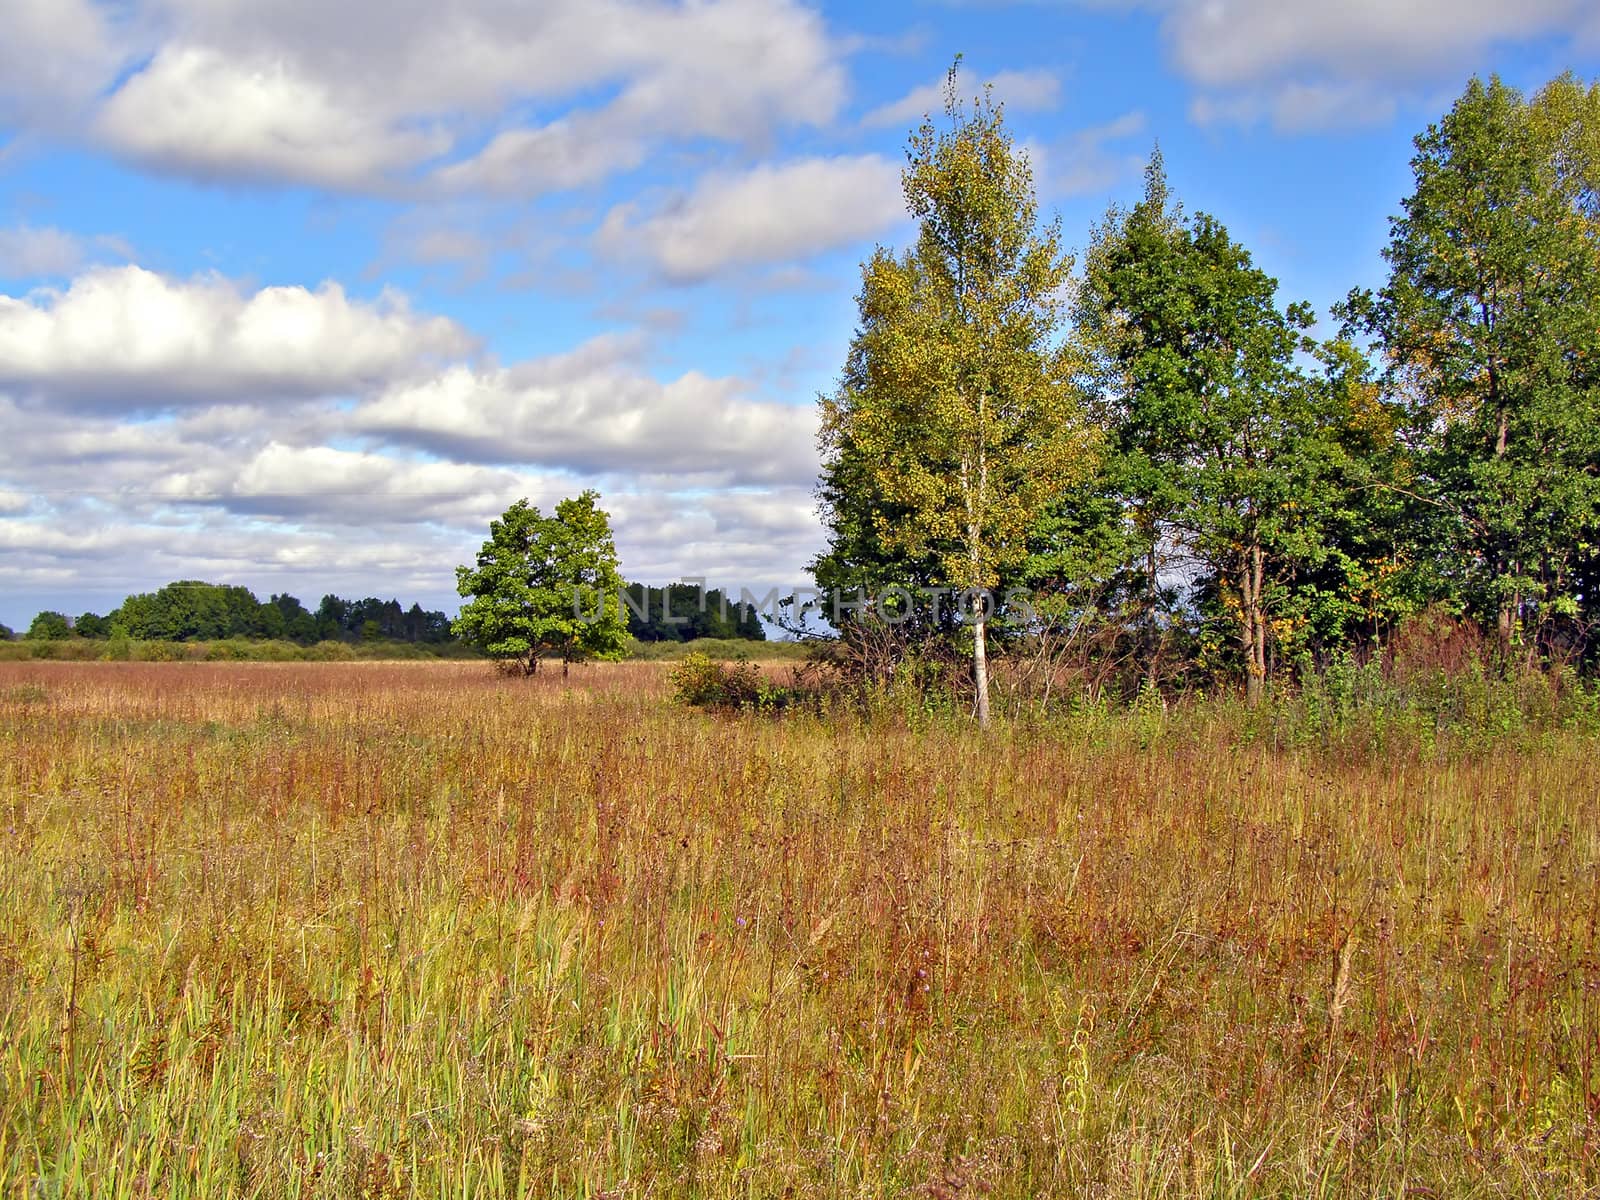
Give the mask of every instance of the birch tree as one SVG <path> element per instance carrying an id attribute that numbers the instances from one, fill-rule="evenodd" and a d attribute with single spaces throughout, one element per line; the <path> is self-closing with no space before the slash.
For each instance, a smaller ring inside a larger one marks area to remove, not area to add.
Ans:
<path id="1" fill-rule="evenodd" d="M 944 123 L 928 118 L 911 136 L 902 180 L 908 212 L 920 222 L 916 246 L 899 255 L 880 247 L 864 266 L 858 327 L 838 389 L 822 399 L 823 506 L 837 550 L 860 544 L 867 529 L 876 553 L 934 565 L 944 585 L 968 596 L 973 680 L 979 724 L 990 721 L 988 649 L 993 597 L 1006 571 L 1026 558 L 1028 532 L 1049 502 L 1086 464 L 1091 449 L 1062 336 L 1072 261 L 1063 251 L 1058 222 L 1040 225 L 1031 167 L 1005 129 L 1003 109 L 987 90 L 967 108 L 959 97 L 953 68 L 945 89 Z"/>

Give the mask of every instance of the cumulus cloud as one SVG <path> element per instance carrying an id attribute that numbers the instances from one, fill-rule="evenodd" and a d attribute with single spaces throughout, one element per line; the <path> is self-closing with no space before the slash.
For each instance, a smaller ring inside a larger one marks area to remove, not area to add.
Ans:
<path id="1" fill-rule="evenodd" d="M 618 363 L 599 362 L 579 373 L 565 360 L 552 364 L 533 362 L 483 371 L 460 365 L 422 382 L 397 386 L 356 409 L 350 421 L 354 431 L 445 457 L 483 463 L 535 465 L 589 475 L 650 476 L 663 485 L 738 486 L 809 481 L 815 478 L 815 414 L 808 408 L 752 398 L 743 382 L 690 372 L 664 383 Z"/>
<path id="2" fill-rule="evenodd" d="M 1040 69 L 1003 71 L 982 80 L 964 66 L 957 73 L 957 94 L 965 99 L 987 87 L 992 87 L 995 97 L 1013 112 L 1050 110 L 1059 103 L 1060 79 L 1054 72 Z M 945 79 L 918 86 L 899 99 L 872 110 L 861 119 L 867 128 L 903 126 L 919 122 L 925 115 L 941 113 L 944 102 Z"/>
<path id="3" fill-rule="evenodd" d="M 268 590 L 395 593 L 449 606 L 453 566 L 470 558 L 490 520 L 521 495 L 546 507 L 591 485 L 613 512 L 625 566 L 634 577 L 656 581 L 705 573 L 729 584 L 795 582 L 818 543 L 810 491 L 816 468 L 814 411 L 765 398 L 745 381 L 690 372 L 662 380 L 650 374 L 650 337 L 642 331 L 594 338 L 564 353 L 501 365 L 473 358 L 474 341 L 454 324 L 410 310 L 398 296 L 365 304 L 334 287 L 248 289 L 216 276 L 179 281 L 130 267 L 87 270 L 63 290 L 0 298 L 0 428 L 27 429 L 25 438 L 0 439 L 0 571 L 8 581 L 4 603 L 26 608 L 105 604 L 176 577 L 217 578 Z M 30 613 L 7 609 L 0 617 L 23 621 Z"/>
<path id="4" fill-rule="evenodd" d="M 362 595 L 379 592 L 453 609 L 453 566 L 471 559 L 491 519 L 524 495 L 548 511 L 561 498 L 595 485 L 611 515 L 628 577 L 658 582 L 699 575 L 727 585 L 795 585 L 820 540 L 808 482 L 744 486 L 734 491 L 706 494 L 693 478 L 644 475 L 627 470 L 627 456 L 597 462 L 598 472 L 406 458 L 379 449 L 290 444 L 270 429 L 263 439 L 245 431 L 230 452 L 183 420 L 157 426 L 124 420 L 80 422 L 72 438 L 30 439 L 27 453 L 0 443 L 0 566 L 8 582 L 1 616 L 14 624 L 43 607 L 100 607 L 178 577 L 246 583 L 261 593 L 288 590 L 311 602 L 325 590 Z"/>
<path id="5" fill-rule="evenodd" d="M 4 16 L 4 34 L 0 38 L 0 122 L 8 116 L 25 124 L 54 130 L 74 120 L 111 76 L 124 56 L 104 9 L 90 0 L 7 0 Z"/>
<path id="6" fill-rule="evenodd" d="M 1552 37 L 1580 44 L 1600 36 L 1600 21 L 1590 0 L 1408 0 L 1340 0 L 1080 0 L 1097 7 L 1134 8 L 1161 13 L 1161 36 L 1176 67 L 1202 91 L 1191 104 L 1191 115 L 1200 125 L 1268 123 L 1284 133 L 1381 123 L 1393 116 L 1399 104 L 1465 70 L 1479 68 L 1494 47 Z"/>
<path id="7" fill-rule="evenodd" d="M 639 163 L 662 139 L 761 140 L 778 126 L 827 122 L 843 100 L 845 81 L 836 48 L 817 14 L 795 0 L 557 0 L 533 5 L 474 0 L 443 6 L 418 0 L 348 0 L 337 5 L 299 0 L 250 5 L 218 4 L 211 0 L 148 0 L 132 7 L 148 48 L 135 57 L 131 41 L 120 55 L 139 64 L 122 78 L 110 51 L 78 72 L 108 94 L 91 129 L 112 150 L 145 164 L 204 180 L 288 181 L 363 192 L 427 186 L 453 193 L 471 190 L 528 194 L 591 183 Z M 599 94 L 610 98 L 551 119 L 529 120 L 530 114 Z"/>
<path id="8" fill-rule="evenodd" d="M 337 283 L 325 283 L 314 292 L 302 287 L 269 287 L 248 294 L 219 275 L 177 281 L 135 266 L 94 269 L 76 278 L 65 291 L 44 290 L 20 297 L 0 295 L 0 387 L 83 408 L 142 409 L 213 403 L 232 398 L 331 394 L 360 389 L 411 371 L 437 358 L 468 353 L 474 342 L 454 321 L 414 314 L 401 296 L 386 292 L 375 304 L 351 300 Z"/>
<path id="9" fill-rule="evenodd" d="M 517 128 L 498 133 L 481 151 L 465 160 L 441 166 L 432 179 L 439 188 L 448 193 L 476 192 L 527 197 L 594 184 L 616 172 L 637 166 L 646 157 L 646 139 L 631 131 L 619 134 L 606 130 L 600 121 L 582 116 L 535 128 Z"/>
<path id="10" fill-rule="evenodd" d="M 268 57 L 233 57 L 206 46 L 171 46 L 163 49 L 108 100 L 95 125 L 99 137 L 122 152 L 147 163 L 205 179 L 297 180 L 332 187 L 363 188 L 447 150 L 452 140 L 441 128 L 415 128 L 390 119 L 371 106 L 349 105 L 326 82 L 299 72 L 285 60 Z"/>
<path id="11" fill-rule="evenodd" d="M 1171 5 L 1162 27 L 1179 66 L 1197 83 L 1216 88 L 1252 83 L 1305 68 L 1339 78 L 1411 80 L 1435 71 L 1456 69 L 1496 43 L 1573 33 L 1592 13 L 1588 0 L 1525 0 L 1513 5 L 1500 0 L 1346 0 L 1335 5 L 1318 0 L 1179 0 Z"/>
<path id="12" fill-rule="evenodd" d="M 238 463 L 203 462 L 162 477 L 151 494 L 160 501 L 220 506 L 235 513 L 301 519 L 319 519 L 325 523 L 370 526 L 423 523 L 464 524 L 501 511 L 528 488 L 526 476 L 469 463 L 408 461 L 378 452 L 343 449 L 322 445 L 299 446 L 271 440 Z"/>
<path id="13" fill-rule="evenodd" d="M 601 249 L 619 258 L 643 257 L 663 279 L 675 283 L 696 283 L 732 267 L 803 259 L 883 232 L 905 217 L 898 165 L 876 154 L 834 158 L 811 158 L 757 167 L 742 173 L 716 173 L 703 177 L 692 190 L 641 214 L 635 205 L 618 206 L 608 214 L 596 236 Z"/>
<path id="14" fill-rule="evenodd" d="M 323 591 L 332 590 L 348 596 L 381 592 L 441 604 L 453 593 L 451 566 L 460 559 L 462 537 L 426 528 L 375 530 L 355 539 L 347 529 L 264 527 L 224 515 L 208 520 L 162 525 L 130 520 L 120 513 L 86 513 L 69 528 L 47 520 L 0 521 L 0 561 L 4 561 L 13 623 L 44 607 L 112 606 L 130 592 L 151 590 L 174 579 L 201 578 L 250 586 L 263 596 L 276 591 L 295 592 L 312 605 Z"/>
<path id="15" fill-rule="evenodd" d="M 702 497 L 671 494 L 621 493 L 605 498 L 615 518 L 619 551 L 628 577 L 660 583 L 687 577 L 705 578 L 710 585 L 735 588 L 749 587 L 758 598 L 774 587 L 785 593 L 810 581 L 805 567 L 825 539 L 810 488 L 779 487 L 757 491 L 741 491 Z"/>

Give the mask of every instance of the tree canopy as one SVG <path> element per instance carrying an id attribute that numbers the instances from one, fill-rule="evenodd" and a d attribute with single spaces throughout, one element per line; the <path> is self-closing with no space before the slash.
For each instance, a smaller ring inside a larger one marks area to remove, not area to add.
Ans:
<path id="1" fill-rule="evenodd" d="M 525 499 L 517 501 L 490 525 L 490 535 L 481 548 L 474 566 L 457 567 L 458 591 L 468 598 L 453 626 L 458 635 L 530 675 L 536 672 L 542 656 L 560 657 L 565 671 L 572 662 L 588 658 L 620 659 L 627 646 L 627 628 L 619 598 L 623 586 L 608 515 L 598 507 L 598 494 L 588 490 L 578 497 L 561 501 L 548 518 Z"/>
<path id="2" fill-rule="evenodd" d="M 1071 261 L 1062 248 L 1058 223 L 1039 224 L 1031 167 L 1005 128 L 1003 111 L 987 90 L 968 108 L 962 102 L 953 68 L 945 89 L 944 126 L 929 117 L 911 137 L 902 178 L 907 208 L 920 224 L 916 246 L 900 255 L 879 247 L 864 267 L 856 331 L 838 390 L 821 398 L 822 502 L 832 538 L 818 578 L 930 582 L 968 593 L 993 592 L 1027 554 L 1029 530 L 1045 506 L 1088 460 L 1091 443 L 1081 419 L 1062 327 Z M 989 722 L 988 601 L 971 604 L 973 678 L 979 723 Z"/>
<path id="3" fill-rule="evenodd" d="M 1032 630 L 1089 624 L 1108 633 L 1098 644 L 1155 683 L 1175 668 L 1195 679 L 1230 672 L 1253 701 L 1276 670 L 1379 649 L 1404 619 L 1429 607 L 1482 621 L 1510 662 L 1595 657 L 1600 616 L 1600 89 L 1564 75 L 1529 98 L 1497 79 L 1473 81 L 1445 117 L 1415 139 L 1414 187 L 1392 224 L 1386 285 L 1338 306 L 1339 336 L 1316 339 L 1310 306 L 1280 299 L 1278 284 L 1215 216 L 1183 212 L 1156 152 L 1139 204 L 1109 211 L 1075 275 L 1054 224 L 1039 226 L 1031 176 L 988 95 L 964 109 L 951 82 L 942 124 L 928 119 L 912 135 L 903 184 L 919 240 L 903 254 L 879 248 L 864 265 L 857 327 L 837 389 L 821 398 L 819 502 L 830 540 L 812 568 L 824 591 L 1030 587 Z M 980 719 L 986 714 L 985 627 L 911 598 L 911 623 L 932 638 L 970 646 Z"/>
<path id="4" fill-rule="evenodd" d="M 1374 333 L 1387 365 L 1386 383 L 1406 410 L 1408 438 L 1416 449 L 1415 525 L 1430 532 L 1438 590 L 1492 624 L 1503 650 L 1521 646 L 1530 655 L 1576 633 L 1572 624 L 1583 612 L 1600 617 L 1591 581 L 1600 533 L 1600 87 L 1585 87 L 1568 74 L 1529 98 L 1497 79 L 1473 81 L 1447 115 L 1415 139 L 1415 189 L 1391 227 L 1388 284 L 1375 295 L 1355 293 L 1345 311 L 1351 325 Z"/>
<path id="5" fill-rule="evenodd" d="M 1129 212 L 1113 211 L 1094 238 L 1077 304 L 1078 328 L 1101 396 L 1097 408 L 1109 445 L 1101 475 L 1129 567 L 1142 566 L 1146 618 L 1162 609 L 1163 574 L 1180 574 L 1234 643 L 1247 697 L 1258 698 L 1269 671 L 1269 643 L 1284 634 L 1295 570 L 1322 565 L 1330 553 L 1330 533 L 1366 467 L 1353 452 L 1358 363 L 1339 345 L 1320 347 L 1305 334 L 1315 319 L 1308 305 L 1279 306 L 1277 284 L 1213 216 L 1184 217 L 1172 200 L 1159 155 L 1151 161 L 1143 200 Z M 1302 360 L 1318 353 L 1325 371 L 1310 374 Z"/>

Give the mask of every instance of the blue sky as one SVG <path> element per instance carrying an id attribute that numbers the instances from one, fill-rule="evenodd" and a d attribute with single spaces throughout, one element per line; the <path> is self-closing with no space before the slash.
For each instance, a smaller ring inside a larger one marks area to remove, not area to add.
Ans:
<path id="1" fill-rule="evenodd" d="M 1379 283 L 1387 220 L 1408 190 L 1410 138 L 1442 113 L 1475 71 L 1533 88 L 1564 70 L 1600 76 L 1600 11 L 1588 0 L 1165 0 L 819 5 L 793 0 L 455 0 L 0 0 L 0 462 L 0 621 L 19 628 L 42 608 L 106 611 L 128 593 L 195 576 L 315 600 L 326 590 L 454 608 L 453 567 L 473 555 L 490 519 L 520 495 L 544 505 L 592 485 L 614 515 L 625 574 L 655 583 L 693 575 L 731 586 L 797 585 L 823 540 L 813 509 L 815 393 L 830 388 L 851 335 L 860 262 L 874 244 L 909 240 L 897 182 L 906 138 L 958 53 L 967 92 L 990 80 L 1034 158 L 1042 203 L 1080 247 L 1109 203 L 1136 196 L 1142 164 L 1157 139 L 1185 206 L 1217 214 L 1281 282 L 1284 297 L 1327 307 L 1354 285 Z"/>

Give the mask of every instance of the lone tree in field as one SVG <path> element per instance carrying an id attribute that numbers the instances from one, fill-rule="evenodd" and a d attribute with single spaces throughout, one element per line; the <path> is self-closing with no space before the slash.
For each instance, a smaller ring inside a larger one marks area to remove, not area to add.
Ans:
<path id="1" fill-rule="evenodd" d="M 953 67 L 945 91 L 946 129 L 927 118 L 912 136 L 902 177 L 908 211 L 921 222 L 917 246 L 900 257 L 880 246 L 864 266 L 857 330 L 838 390 L 821 398 L 822 502 L 832 535 L 830 553 L 870 540 L 877 554 L 934 564 L 944 585 L 969 594 L 991 592 L 1027 554 L 1027 535 L 1043 510 L 1087 459 L 1087 443 L 1061 337 L 1071 265 L 1055 221 L 1039 229 L 1031 168 L 1004 128 L 1003 111 L 987 90 L 967 112 L 960 101 Z M 989 607 L 980 600 L 971 605 L 972 658 L 978 720 L 987 726 L 990 715 L 987 656 Z"/>
<path id="2" fill-rule="evenodd" d="M 627 630 L 618 595 L 623 585 L 608 515 L 597 507 L 598 494 L 588 490 L 579 497 L 560 501 L 553 516 L 545 517 L 524 499 L 513 504 L 490 528 L 490 535 L 477 556 L 476 567 L 457 567 L 458 592 L 470 598 L 452 626 L 455 634 L 530 676 L 536 672 L 542 655 L 560 656 L 565 674 L 574 660 L 621 658 L 627 644 Z"/>

